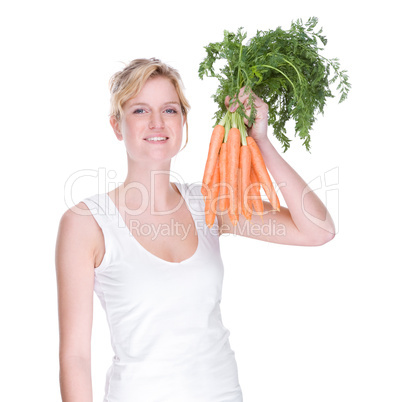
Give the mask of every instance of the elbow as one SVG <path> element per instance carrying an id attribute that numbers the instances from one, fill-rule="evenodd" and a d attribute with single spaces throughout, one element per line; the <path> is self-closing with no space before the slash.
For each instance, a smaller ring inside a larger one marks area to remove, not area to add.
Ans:
<path id="1" fill-rule="evenodd" d="M 308 244 L 310 246 L 321 246 L 329 242 L 334 239 L 335 235 L 335 231 L 324 231 L 309 239 Z"/>
<path id="2" fill-rule="evenodd" d="M 318 245 L 320 246 L 325 244 L 329 242 L 334 239 L 335 235 L 335 233 L 328 233 L 327 235 L 322 237 L 321 241 Z"/>
<path id="3" fill-rule="evenodd" d="M 329 242 L 334 239 L 336 233 L 336 229 L 335 225 L 333 221 L 328 214 L 325 221 L 316 221 L 314 227 L 310 226 L 310 227 L 306 229 L 306 240 L 309 246 L 321 246 Z"/>

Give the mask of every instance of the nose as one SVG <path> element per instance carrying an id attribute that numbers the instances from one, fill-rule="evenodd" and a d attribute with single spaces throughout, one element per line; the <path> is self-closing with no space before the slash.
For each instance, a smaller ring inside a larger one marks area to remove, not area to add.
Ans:
<path id="1" fill-rule="evenodd" d="M 163 117 L 161 113 L 158 113 L 154 112 L 156 113 L 151 113 L 149 121 L 149 128 L 152 129 L 157 129 L 164 128 L 164 122 Z"/>

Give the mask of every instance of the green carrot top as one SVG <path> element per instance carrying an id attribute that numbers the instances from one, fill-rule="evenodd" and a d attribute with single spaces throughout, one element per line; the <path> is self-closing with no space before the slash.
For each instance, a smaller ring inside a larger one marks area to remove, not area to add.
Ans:
<path id="1" fill-rule="evenodd" d="M 290 29 L 286 31 L 279 27 L 274 30 L 260 31 L 244 45 L 246 35 L 240 27 L 236 34 L 225 30 L 223 42 L 211 43 L 205 47 L 207 55 L 199 67 L 199 76 L 202 80 L 204 76 L 217 77 L 219 86 L 213 98 L 219 107 L 215 114 L 216 122 L 227 121 L 225 99 L 228 94 L 231 99 L 236 99 L 241 88 L 245 86 L 245 93 L 249 93 L 248 103 L 251 107 L 250 117 L 246 115 L 244 105 L 238 101 L 240 106 L 234 114 L 242 116 L 242 120 L 231 116 L 232 124 L 236 124 L 245 140 L 246 133 L 243 118 L 248 118 L 250 128 L 254 122 L 257 115 L 251 91 L 269 105 L 269 117 L 268 124 L 273 127 L 273 134 L 281 143 L 285 152 L 290 146 L 290 140 L 286 134 L 285 124 L 292 118 L 295 122 L 295 134 L 301 138 L 306 149 L 310 151 L 310 132 L 315 121 L 317 113 L 323 113 L 327 98 L 334 96 L 330 89 L 331 85 L 337 82 L 337 89 L 340 93 L 339 103 L 345 100 L 351 87 L 345 70 L 341 70 L 338 58 L 328 59 L 319 54 L 323 49 L 319 44 L 326 45 L 327 41 L 321 30 L 314 31 L 319 20 L 315 17 L 310 17 L 305 25 L 300 19 L 292 23 Z M 216 72 L 214 68 L 216 60 L 226 60 L 226 64 Z"/>

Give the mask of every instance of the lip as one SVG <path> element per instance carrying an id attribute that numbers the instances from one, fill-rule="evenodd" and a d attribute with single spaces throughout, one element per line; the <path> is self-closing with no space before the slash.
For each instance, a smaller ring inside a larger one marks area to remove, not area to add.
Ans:
<path id="1" fill-rule="evenodd" d="M 166 137 L 168 139 L 164 140 L 152 141 L 147 141 L 148 138 L 157 137 L 159 137 L 154 135 L 155 136 L 151 136 L 144 138 L 144 141 L 149 142 L 147 143 L 155 145 L 162 144 L 163 144 L 167 142 L 169 138 L 170 137 Z M 166 136 L 159 136 L 161 137 L 165 137 Z"/>
<path id="2" fill-rule="evenodd" d="M 155 135 L 151 135 L 144 138 L 144 140 L 146 140 L 150 138 L 157 137 L 167 137 L 165 138 L 169 139 L 169 137 L 165 135 L 157 135 L 153 134 Z"/>

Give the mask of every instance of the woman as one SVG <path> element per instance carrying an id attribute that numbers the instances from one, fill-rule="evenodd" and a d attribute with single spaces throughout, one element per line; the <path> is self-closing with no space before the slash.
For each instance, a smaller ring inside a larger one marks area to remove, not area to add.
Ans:
<path id="1" fill-rule="evenodd" d="M 280 184 L 288 208 L 281 207 L 280 212 L 270 212 L 270 203 L 264 202 L 266 213 L 263 223 L 258 215 L 246 222 L 242 215 L 234 228 L 227 214 L 218 212 L 212 229 L 206 227 L 200 185 L 170 182 L 170 161 L 180 150 L 183 128 L 187 123 L 189 105 L 183 93 L 181 80 L 177 71 L 155 59 L 137 59 L 111 78 L 111 125 L 118 140 L 124 141 L 127 153 L 128 170 L 125 183 L 108 193 L 92 195 L 65 212 L 60 221 L 56 252 L 60 334 L 60 383 L 63 402 L 92 401 L 91 368 L 91 335 L 94 289 L 99 297 L 107 316 L 115 356 L 107 375 L 104 401 L 115 402 L 189 402 L 194 401 L 217 402 L 241 402 L 242 394 L 238 380 L 236 360 L 228 339 L 229 331 L 223 326 L 220 314 L 220 302 L 223 274 L 223 266 L 219 250 L 219 236 L 223 233 L 233 233 L 240 228 L 239 234 L 268 242 L 298 245 L 321 245 L 333 238 L 333 223 L 325 207 L 313 192 L 306 193 L 306 184 L 275 150 L 267 137 L 267 106 L 260 98 L 256 98 L 257 118 L 249 134 L 257 141 L 266 163 L 276 182 Z M 284 230 L 271 233 L 255 230 L 272 220 Z M 319 226 L 306 217 L 303 208 L 321 221 Z M 240 93 L 239 100 L 246 104 L 247 97 Z"/>

